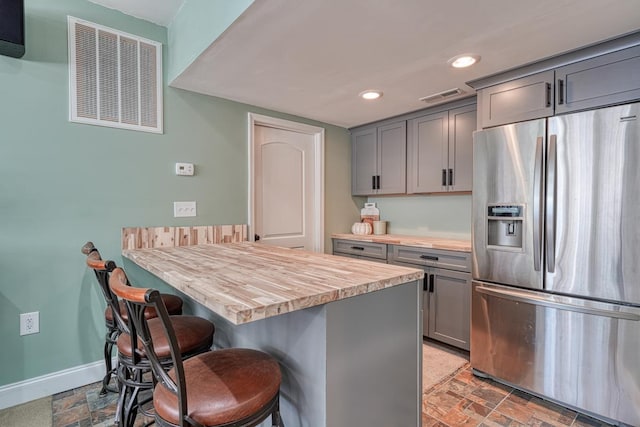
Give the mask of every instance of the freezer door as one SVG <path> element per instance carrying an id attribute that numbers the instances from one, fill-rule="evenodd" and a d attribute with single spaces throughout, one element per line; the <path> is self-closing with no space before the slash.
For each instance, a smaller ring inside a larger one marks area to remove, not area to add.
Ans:
<path id="1" fill-rule="evenodd" d="M 472 323 L 470 361 L 475 370 L 512 385 L 574 408 L 634 426 L 640 426 L 640 366 L 637 354 L 640 347 L 640 308 L 605 303 L 477 282 L 472 283 Z"/>
<path id="2" fill-rule="evenodd" d="M 473 253 L 472 272 L 475 279 L 537 289 L 542 289 L 543 211 L 544 165 L 546 121 L 542 119 L 533 121 L 503 126 L 474 133 L 473 200 Z"/>
<path id="3" fill-rule="evenodd" d="M 549 201 L 556 195 L 552 203 L 547 203 L 545 239 L 548 243 L 545 288 L 550 291 L 640 305 L 640 104 L 627 105 L 549 118 L 549 131 L 547 191 Z"/>

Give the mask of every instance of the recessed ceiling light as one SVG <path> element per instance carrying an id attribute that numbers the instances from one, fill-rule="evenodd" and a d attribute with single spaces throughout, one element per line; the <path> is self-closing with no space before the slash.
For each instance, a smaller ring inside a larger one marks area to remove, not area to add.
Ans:
<path id="1" fill-rule="evenodd" d="M 468 67 L 480 61 L 480 56 L 473 54 L 463 54 L 454 57 L 448 60 L 448 64 L 455 68 L 463 68 Z"/>
<path id="2" fill-rule="evenodd" d="M 383 96 L 383 92 L 379 90 L 365 90 L 359 94 L 360 97 L 366 100 L 374 100 L 379 98 Z"/>

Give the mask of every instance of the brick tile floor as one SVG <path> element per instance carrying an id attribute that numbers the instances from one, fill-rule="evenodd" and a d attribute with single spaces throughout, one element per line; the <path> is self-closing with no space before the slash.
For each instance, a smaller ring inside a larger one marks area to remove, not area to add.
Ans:
<path id="1" fill-rule="evenodd" d="M 423 393 L 422 417 L 423 427 L 456 427 L 460 426 L 477 427 L 527 426 L 550 427 L 610 427 L 610 425 L 578 413 L 558 405 L 488 379 L 474 376 L 468 364 L 449 377 Z"/>
<path id="2" fill-rule="evenodd" d="M 470 427 L 527 426 L 550 427 L 610 427 L 609 425 L 577 413 L 568 409 L 488 379 L 484 379 L 474 376 L 468 364 L 449 377 L 423 393 L 422 416 L 423 427 L 451 427 L 466 426 Z M 53 416 L 53 427 L 103 427 L 112 426 L 117 402 L 117 394 L 111 392 L 101 397 L 99 394 L 101 383 L 97 383 L 54 395 L 52 400 Z M 136 426 L 142 426 L 153 419 L 138 415 Z"/>

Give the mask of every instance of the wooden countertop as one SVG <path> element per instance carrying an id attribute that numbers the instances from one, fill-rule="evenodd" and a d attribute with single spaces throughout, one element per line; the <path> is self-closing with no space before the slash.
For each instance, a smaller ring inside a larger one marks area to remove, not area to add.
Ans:
<path id="1" fill-rule="evenodd" d="M 249 242 L 145 249 L 123 250 L 124 256 L 224 318 L 235 324 L 241 324 L 293 311 L 307 308 L 421 279 L 424 274 L 422 270 L 284 248 Z M 144 287 L 142 282 L 133 285 Z"/>
<path id="2" fill-rule="evenodd" d="M 344 234 L 332 234 L 332 238 L 341 239 L 388 244 L 409 246 L 447 250 L 463 252 L 471 252 L 471 242 L 467 240 L 413 236 L 387 234 L 381 235 L 366 235 Z"/>

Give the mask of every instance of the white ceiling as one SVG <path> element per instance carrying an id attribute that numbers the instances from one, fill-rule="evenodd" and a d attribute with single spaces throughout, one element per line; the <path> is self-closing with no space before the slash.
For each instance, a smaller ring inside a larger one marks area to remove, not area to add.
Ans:
<path id="1" fill-rule="evenodd" d="M 464 82 L 640 29 L 640 3 L 636 0 L 539 0 L 533 1 L 493 0 L 327 0 L 311 1 L 289 0 L 256 0 L 240 18 L 173 82 L 172 86 L 229 99 L 346 127 L 351 127 L 427 107 L 419 98 L 456 87 L 471 95 L 474 91 Z M 115 8 L 139 6 L 136 17 L 158 12 L 160 4 L 173 3 L 174 14 L 182 0 L 91 0 Z M 481 62 L 469 69 L 458 70 L 448 67 L 447 60 L 460 53 L 474 53 L 482 56 Z M 363 89 L 381 89 L 385 94 L 379 101 L 363 101 L 357 96 Z"/>

